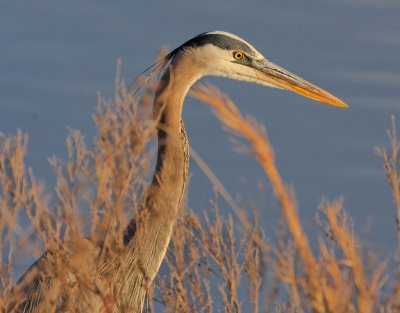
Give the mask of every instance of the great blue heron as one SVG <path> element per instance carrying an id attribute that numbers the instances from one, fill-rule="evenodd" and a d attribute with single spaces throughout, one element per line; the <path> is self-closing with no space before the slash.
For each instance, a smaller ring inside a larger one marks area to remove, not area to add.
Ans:
<path id="1" fill-rule="evenodd" d="M 230 33 L 219 31 L 203 33 L 189 40 L 174 50 L 157 63 L 155 67 L 163 71 L 154 99 L 153 111 L 158 123 L 158 146 L 157 163 L 153 179 L 143 198 L 138 217 L 131 221 L 125 233 L 125 251 L 121 257 L 119 263 L 108 276 L 104 277 L 111 289 L 113 312 L 137 312 L 142 309 L 146 293 L 156 275 L 165 256 L 177 217 L 179 205 L 184 191 L 187 178 L 189 161 L 189 146 L 182 120 L 182 108 L 186 94 L 192 85 L 203 76 L 211 75 L 258 83 L 266 86 L 289 90 L 309 98 L 331 105 L 346 108 L 346 104 L 329 93 L 276 65 L 267 59 L 246 41 Z M 58 312 L 62 312 L 61 299 L 66 295 L 50 293 L 49 286 L 56 286 L 73 277 L 75 273 L 68 273 L 68 279 L 63 278 L 57 283 L 59 276 L 42 278 L 39 274 L 49 260 L 45 255 L 30 268 L 14 289 L 26 294 L 27 299 L 19 308 L 20 312 L 44 312 L 44 305 L 52 302 Z M 80 297 L 74 312 L 99 312 L 103 300 L 93 291 L 82 290 L 76 294 Z M 89 240 L 82 240 L 80 251 L 85 251 L 88 265 L 85 267 L 97 269 L 100 250 L 98 245 Z M 35 293 L 29 288 L 36 288 Z M 79 258 L 75 261 L 79 265 Z"/>

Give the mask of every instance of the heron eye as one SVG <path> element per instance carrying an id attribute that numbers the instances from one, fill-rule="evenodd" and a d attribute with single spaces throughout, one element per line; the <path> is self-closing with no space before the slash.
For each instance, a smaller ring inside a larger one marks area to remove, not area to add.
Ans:
<path id="1" fill-rule="evenodd" d="M 234 59 L 239 60 L 243 59 L 244 55 L 244 53 L 239 51 L 235 51 L 237 52 L 233 52 L 233 55 Z"/>

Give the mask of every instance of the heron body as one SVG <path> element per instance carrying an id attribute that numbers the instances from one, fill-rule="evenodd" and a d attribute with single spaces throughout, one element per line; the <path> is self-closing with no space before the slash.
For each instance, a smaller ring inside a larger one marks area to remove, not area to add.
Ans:
<path id="1" fill-rule="evenodd" d="M 141 312 L 147 290 L 155 277 L 165 256 L 178 214 L 178 209 L 183 196 L 187 179 L 189 163 L 189 145 L 182 119 L 182 109 L 185 98 L 190 88 L 197 80 L 206 75 L 219 76 L 261 84 L 266 86 L 289 90 L 315 100 L 339 107 L 346 107 L 345 103 L 327 92 L 274 64 L 267 59 L 251 45 L 239 37 L 226 32 L 216 31 L 201 34 L 191 39 L 167 55 L 159 64 L 164 69 L 155 95 L 153 107 L 154 117 L 158 124 L 158 147 L 157 162 L 153 179 L 143 197 L 141 207 L 135 219 L 131 221 L 125 233 L 125 249 L 117 265 L 112 266 L 112 275 L 107 277 L 112 290 L 113 304 L 112 312 Z M 44 289 L 49 287 L 37 279 L 36 288 L 40 290 L 40 298 L 33 299 L 26 293 L 27 298 L 26 303 L 35 304 L 29 306 L 29 312 L 39 312 L 40 303 L 45 303 L 48 292 Z M 99 312 L 99 298 L 83 289 L 84 299 L 89 305 L 77 307 L 76 312 Z M 101 248 L 93 248 L 93 243 L 88 243 L 94 263 L 98 258 Z M 16 287 L 25 290 L 18 286 L 28 286 L 29 282 L 24 277 L 37 277 L 26 273 Z M 39 271 L 39 265 L 34 264 L 29 271 Z M 92 268 L 99 267 L 93 264 Z"/>

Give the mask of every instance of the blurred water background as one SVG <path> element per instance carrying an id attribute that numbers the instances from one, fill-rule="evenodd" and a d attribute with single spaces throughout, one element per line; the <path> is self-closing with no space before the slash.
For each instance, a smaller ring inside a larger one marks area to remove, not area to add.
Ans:
<path id="1" fill-rule="evenodd" d="M 27 1 L 0 1 L 0 132 L 14 135 L 19 127 L 30 135 L 27 164 L 34 168 L 34 174 L 45 182 L 49 193 L 55 184 L 47 158 L 54 154 L 62 157 L 66 156 L 65 139 L 68 127 L 81 129 L 89 142 L 96 132 L 91 118 L 97 104 L 96 93 L 99 89 L 105 96 L 112 96 L 117 57 L 123 59 L 123 75 L 128 82 L 153 63 L 157 50 L 164 45 L 172 49 L 198 33 L 214 30 L 223 30 L 235 33 L 251 43 L 270 60 L 335 94 L 350 105 L 350 109 L 342 110 L 326 106 L 290 93 L 221 78 L 207 78 L 231 96 L 242 112 L 254 115 L 265 124 L 274 147 L 279 167 L 287 183 L 295 189 L 302 219 L 308 231 L 314 228 L 314 216 L 322 198 L 333 199 L 344 197 L 346 210 L 353 216 L 359 237 L 381 255 L 391 254 L 396 244 L 395 210 L 379 159 L 373 148 L 387 144 L 386 130 L 390 125 L 390 115 L 400 112 L 400 4 L 398 0 L 273 1 L 154 1 Z M 278 211 L 265 178 L 256 161 L 236 153 L 208 107 L 192 99 L 187 99 L 184 109 L 184 119 L 191 143 L 234 196 L 240 195 L 244 203 L 252 202 L 260 210 L 264 226 L 271 231 L 275 228 Z M 197 166 L 192 161 L 189 206 L 199 212 L 209 208 L 213 193 L 209 183 Z"/>

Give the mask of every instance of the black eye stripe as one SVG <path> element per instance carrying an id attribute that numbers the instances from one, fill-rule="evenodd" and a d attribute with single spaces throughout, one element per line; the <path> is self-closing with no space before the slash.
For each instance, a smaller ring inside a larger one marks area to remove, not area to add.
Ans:
<path id="1" fill-rule="evenodd" d="M 234 50 L 239 51 L 247 53 L 252 53 L 252 49 L 245 43 L 237 39 L 227 36 L 223 34 L 213 34 L 203 33 L 191 39 L 182 45 L 180 48 L 185 47 L 194 47 L 194 48 L 206 45 L 207 44 L 211 44 L 220 48 L 224 50 Z"/>

